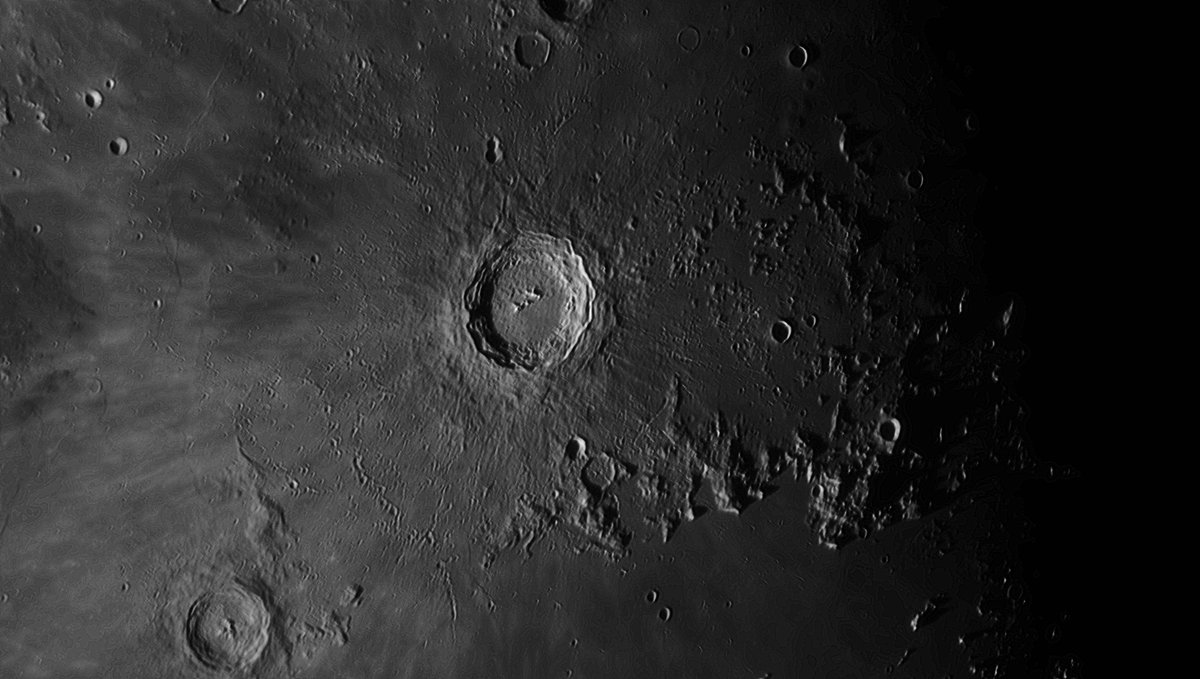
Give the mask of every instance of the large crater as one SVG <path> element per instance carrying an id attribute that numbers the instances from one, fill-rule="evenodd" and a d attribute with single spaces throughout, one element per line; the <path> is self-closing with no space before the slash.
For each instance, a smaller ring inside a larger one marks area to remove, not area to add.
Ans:
<path id="1" fill-rule="evenodd" d="M 187 616 L 185 633 L 188 645 L 198 661 L 211 669 L 224 672 L 233 672 L 247 668 L 257 661 L 268 642 L 269 613 L 260 597 L 236 584 L 231 584 L 223 588 L 203 594 L 192 605 Z"/>
<path id="2" fill-rule="evenodd" d="M 580 256 L 576 254 L 568 240 L 541 234 L 521 234 L 485 258 L 465 294 L 468 329 L 478 350 L 501 367 L 532 371 L 549 367 L 566 359 L 579 342 L 591 321 L 595 291 Z"/>

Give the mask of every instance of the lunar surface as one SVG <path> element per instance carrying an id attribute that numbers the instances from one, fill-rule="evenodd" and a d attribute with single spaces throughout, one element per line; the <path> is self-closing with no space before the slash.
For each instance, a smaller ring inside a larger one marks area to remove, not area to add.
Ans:
<path id="1" fill-rule="evenodd" d="M 1079 362 L 1057 347 L 1073 308 L 1046 231 L 1076 229 L 1070 201 L 1046 200 L 1059 172 L 1042 142 L 1059 83 L 1038 84 L 1044 23 L 1012 8 L 999 17 L 954 5 L 690 0 L 161 0 L 156 2 L 0 0 L 0 678 L 474 679 L 1080 677 L 1082 527 L 1080 421 L 1061 410 L 1081 389 L 1069 376 Z"/>

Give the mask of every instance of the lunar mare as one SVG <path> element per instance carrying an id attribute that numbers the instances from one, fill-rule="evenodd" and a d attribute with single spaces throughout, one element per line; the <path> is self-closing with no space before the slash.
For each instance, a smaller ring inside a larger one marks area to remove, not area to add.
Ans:
<path id="1" fill-rule="evenodd" d="M 595 290 L 580 256 L 576 254 L 568 240 L 541 234 L 522 234 L 486 258 L 465 294 L 465 306 L 468 316 L 467 326 L 478 351 L 502 367 L 532 371 L 550 367 L 568 358 L 591 323 Z"/>

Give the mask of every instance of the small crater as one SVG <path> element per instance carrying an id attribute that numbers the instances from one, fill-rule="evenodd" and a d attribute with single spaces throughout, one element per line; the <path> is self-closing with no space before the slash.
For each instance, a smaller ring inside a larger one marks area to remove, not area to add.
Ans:
<path id="1" fill-rule="evenodd" d="M 672 615 L 672 608 L 664 606 L 659 610 L 658 614 L 658 618 L 663 622 L 667 622 L 671 619 Z"/>
<path id="2" fill-rule="evenodd" d="M 92 89 L 84 91 L 83 98 L 84 104 L 90 109 L 94 110 L 100 108 L 103 103 L 103 95 L 98 90 Z"/>
<path id="3" fill-rule="evenodd" d="M 579 20 L 590 12 L 594 4 L 593 0 L 540 0 L 541 7 L 551 18 L 563 22 L 571 22 Z"/>
<path id="4" fill-rule="evenodd" d="M 616 467 L 612 458 L 607 455 L 601 454 L 589 460 L 583 471 L 583 481 L 588 488 L 596 492 L 602 492 L 611 485 L 616 475 Z"/>
<path id="5" fill-rule="evenodd" d="M 906 174 L 906 185 L 912 190 L 916 191 L 923 187 L 925 180 L 923 173 L 919 170 L 915 169 Z"/>
<path id="6" fill-rule="evenodd" d="M 500 142 L 498 138 L 494 136 L 487 140 L 487 148 L 485 154 L 485 158 L 489 164 L 494 164 L 500 161 L 503 156 L 500 146 Z"/>
<path id="7" fill-rule="evenodd" d="M 533 371 L 553 366 L 568 358 L 591 322 L 594 288 L 581 259 L 573 250 L 568 240 L 539 234 L 522 234 L 484 260 L 464 296 L 468 330 L 478 351 L 501 367 Z"/>
<path id="8" fill-rule="evenodd" d="M 677 41 L 680 47 L 686 52 L 690 53 L 696 50 L 700 43 L 700 33 L 694 26 L 687 26 L 677 33 Z"/>
<path id="9" fill-rule="evenodd" d="M 648 603 L 652 603 L 656 602 L 659 596 L 657 590 L 652 589 L 647 592 L 646 596 L 646 600 Z"/>
<path id="10" fill-rule="evenodd" d="M 517 38 L 514 48 L 514 53 L 519 64 L 528 69 L 535 69 L 547 63 L 550 53 L 550 40 L 544 35 L 537 31 L 521 35 Z"/>
<path id="11" fill-rule="evenodd" d="M 785 320 L 781 319 L 774 322 L 771 328 L 771 336 L 774 341 L 780 344 L 787 342 L 793 336 L 793 329 L 791 323 Z"/>
<path id="12" fill-rule="evenodd" d="M 210 669 L 226 672 L 245 670 L 256 662 L 267 645 L 270 617 L 261 598 L 238 584 L 232 583 L 223 589 L 207 592 L 195 600 L 188 612 L 185 627 L 186 641 L 196 660 Z"/>
<path id="13" fill-rule="evenodd" d="M 123 156 L 129 151 L 129 143 L 127 139 L 123 137 L 117 137 L 110 141 L 109 145 L 109 149 L 112 154 L 118 156 Z"/>
<path id="14" fill-rule="evenodd" d="M 578 437 L 572 437 L 567 443 L 565 449 L 565 454 L 568 459 L 576 459 L 586 451 L 586 442 L 583 438 L 576 436 Z"/>
<path id="15" fill-rule="evenodd" d="M 795 45 L 789 51 L 787 56 L 788 64 L 797 70 L 802 69 L 808 64 L 809 58 L 809 52 L 807 48 L 802 45 Z"/>
<path id="16" fill-rule="evenodd" d="M 900 435 L 901 425 L 898 419 L 892 418 L 888 418 L 879 423 L 878 429 L 878 433 L 881 439 L 889 443 L 897 441 Z"/>
<path id="17" fill-rule="evenodd" d="M 212 6 L 220 12 L 234 15 L 239 14 L 243 11 L 249 0 L 211 0 Z"/>

